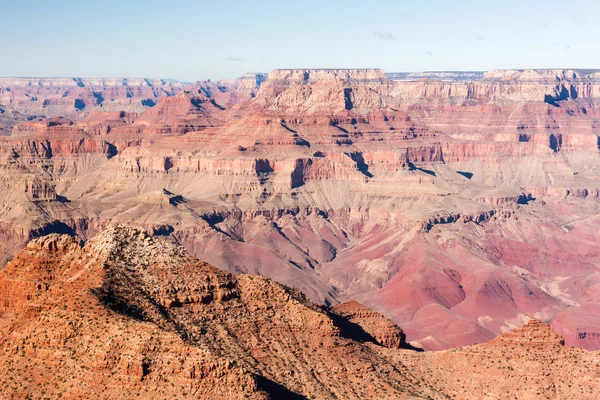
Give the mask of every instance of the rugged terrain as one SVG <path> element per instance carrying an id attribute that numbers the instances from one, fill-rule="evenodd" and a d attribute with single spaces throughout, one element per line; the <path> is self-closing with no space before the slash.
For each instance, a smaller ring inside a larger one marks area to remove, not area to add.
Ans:
<path id="1" fill-rule="evenodd" d="M 31 120 L 37 117 L 57 117 L 61 116 L 75 118 L 94 109 L 109 111 L 141 112 L 157 103 L 159 97 L 172 96 L 180 91 L 186 84 L 170 80 L 123 78 L 101 78 L 97 79 L 73 78 L 35 78 L 15 77 L 13 78 L 0 78 L 0 103 L 4 110 L 19 114 L 27 119 Z"/>
<path id="2" fill-rule="evenodd" d="M 402 330 L 381 315 L 354 301 L 331 308 L 314 305 L 299 291 L 262 277 L 227 273 L 196 259 L 169 238 L 155 238 L 144 231 L 123 226 L 111 226 L 84 243 L 74 236 L 52 234 L 32 240 L 0 273 L 0 398 L 8 398 L 110 398 L 362 398 L 497 398 L 504 397 L 575 398 L 597 398 L 599 391 L 600 359 L 595 352 L 564 347 L 564 341 L 545 324 L 535 320 L 486 344 L 426 354 L 408 348 Z"/>
<path id="3" fill-rule="evenodd" d="M 13 82 L 2 93 L 3 118 L 13 121 L 11 135 L 0 139 L 0 227 L 2 264 L 16 255 L 28 240 L 47 233 L 73 233 L 85 240 L 114 222 L 130 223 L 179 242 L 194 256 L 228 272 L 262 275 L 296 288 L 316 303 L 332 305 L 354 299 L 401 325 L 411 345 L 431 350 L 482 343 L 537 318 L 549 322 L 570 346 L 600 349 L 600 326 L 598 294 L 600 255 L 599 220 L 600 158 L 600 76 L 598 71 L 556 70 L 496 71 L 481 73 L 389 74 L 375 70 L 278 70 L 267 74 L 249 74 L 233 82 L 200 82 L 153 97 L 148 94 L 113 101 L 86 107 L 74 113 L 38 111 L 3 100 L 18 89 Z M 142 98 L 155 98 L 156 104 L 144 111 L 139 107 Z"/>

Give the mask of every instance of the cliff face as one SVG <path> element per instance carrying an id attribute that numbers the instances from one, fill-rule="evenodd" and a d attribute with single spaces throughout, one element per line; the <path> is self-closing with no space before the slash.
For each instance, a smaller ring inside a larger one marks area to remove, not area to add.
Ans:
<path id="1" fill-rule="evenodd" d="M 383 83 L 388 80 L 384 71 L 380 69 L 286 69 L 281 69 L 270 72 L 266 81 L 269 85 L 275 82 L 286 85 L 307 84 L 334 82 L 339 82 L 343 84 Z"/>
<path id="2" fill-rule="evenodd" d="M 389 79 L 401 81 L 421 80 L 425 79 L 434 80 L 459 81 L 471 81 L 480 79 L 484 76 L 484 72 L 480 71 L 430 71 L 428 72 L 410 72 L 388 73 L 386 74 Z"/>
<path id="3" fill-rule="evenodd" d="M 600 78 L 600 70 L 556 69 L 534 69 L 530 70 L 494 70 L 483 73 L 483 80 L 510 81 L 529 81 L 535 83 L 548 83 L 553 84 L 557 81 L 575 81 L 593 83 L 598 83 Z"/>
<path id="4" fill-rule="evenodd" d="M 301 289 L 311 299 L 331 306 L 354 298 L 402 325 L 407 341 L 429 350 L 479 343 L 524 323 L 526 318 L 558 319 L 555 326 L 569 344 L 597 349 L 598 343 L 591 334 L 580 340 L 578 332 L 597 332 L 600 323 L 583 311 L 594 307 L 600 244 L 596 234 L 600 170 L 598 144 L 599 131 L 596 73 L 573 71 L 496 71 L 469 80 L 418 76 L 398 82 L 379 70 L 279 70 L 268 75 L 251 74 L 233 82 L 198 82 L 171 96 L 164 96 L 144 113 L 94 110 L 71 118 L 34 119 L 15 126 L 12 136 L 0 139 L 0 182 L 3 196 L 0 211 L 1 260 L 11 259 L 29 238 L 51 232 L 71 232 L 85 240 L 114 221 L 134 224 L 156 234 L 175 237 L 194 255 L 230 272 L 260 274 Z M 84 90 L 95 82 L 74 82 L 76 88 Z"/>
<path id="5" fill-rule="evenodd" d="M 388 81 L 384 71 L 374 69 L 372 70 L 276 70 L 270 73 L 258 92 L 254 105 L 256 109 L 284 110 L 288 113 L 297 113 L 304 116 L 321 112 L 331 114 L 354 110 L 358 112 L 365 112 L 383 107 L 381 90 Z"/>

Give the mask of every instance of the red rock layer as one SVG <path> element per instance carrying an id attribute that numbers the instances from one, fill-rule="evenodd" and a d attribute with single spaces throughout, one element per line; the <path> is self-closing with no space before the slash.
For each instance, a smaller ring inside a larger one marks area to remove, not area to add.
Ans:
<path id="1" fill-rule="evenodd" d="M 133 223 L 157 234 L 174 236 L 197 256 L 231 272 L 262 274 L 298 288 L 315 301 L 331 305 L 355 298 L 401 324 L 410 343 L 430 350 L 479 343 L 524 323 L 528 318 L 555 319 L 554 326 L 569 344 L 597 349 L 600 322 L 587 311 L 596 306 L 600 244 L 597 237 L 599 178 L 598 74 L 588 71 L 525 71 L 491 72 L 477 79 L 452 81 L 445 78 L 393 81 L 380 70 L 281 70 L 265 76 L 253 74 L 231 83 L 198 82 L 173 96 L 165 96 L 146 112 L 84 112 L 76 118 L 37 119 L 16 126 L 11 137 L 0 140 L 0 182 L 4 195 L 0 208 L 0 234 L 6 244 L 0 250 L 2 261 L 14 256 L 27 239 L 47 232 L 75 232 L 85 239 L 114 221 Z"/>
<path id="2" fill-rule="evenodd" d="M 577 398 L 592 399 L 598 397 L 600 369 L 594 353 L 565 347 L 564 341 L 545 324 L 535 320 L 486 344 L 426 354 L 397 348 L 403 344 L 402 331 L 383 316 L 353 301 L 328 310 L 311 303 L 300 292 L 262 277 L 228 274 L 190 256 L 181 247 L 163 239 L 157 240 L 144 231 L 113 225 L 83 245 L 78 238 L 53 234 L 32 240 L 0 273 L 0 396 L 8 398 L 46 397 L 163 398 L 332 398 L 419 398 L 442 399 L 453 397 L 472 399 L 483 397 Z M 381 346 L 356 333 L 362 331 L 388 347 Z"/>
<path id="3" fill-rule="evenodd" d="M 129 79 L 109 78 L 91 79 L 69 78 L 0 78 L 0 105 L 7 109 L 13 110 L 25 115 L 41 117 L 52 117 L 85 114 L 94 109 L 101 109 L 107 111 L 119 111 L 140 112 L 155 104 L 159 98 L 166 96 L 172 96 L 180 91 L 184 85 L 182 83 L 151 79 Z"/>
<path id="4" fill-rule="evenodd" d="M 571 398 L 592 399 L 597 398 L 599 389 L 596 379 L 598 372 L 597 356 L 593 353 L 564 346 L 562 338 L 551 330 L 550 326 L 536 321 L 531 321 L 525 326 L 503 334 L 494 340 L 485 344 L 440 352 L 424 353 L 417 355 L 407 353 L 395 358 L 407 364 L 411 370 L 416 371 L 428 382 L 434 382 L 451 397 L 468 399 L 489 398 L 523 398 L 540 399 Z"/>
<path id="5" fill-rule="evenodd" d="M 421 383 L 400 365 L 389 364 L 369 347 L 346 336 L 346 327 L 338 327 L 329 314 L 306 300 L 298 291 L 259 277 L 231 275 L 192 258 L 181 247 L 154 239 L 145 232 L 118 226 L 104 231 L 82 247 L 77 239 L 68 236 L 51 235 L 32 241 L 0 274 L 0 357 L 3 367 L 1 391 L 3 397 L 56 396 L 71 398 L 101 394 L 108 398 L 144 397 L 211 398 L 341 398 L 408 398 L 407 393 L 438 398 L 440 394 L 425 383 Z"/>

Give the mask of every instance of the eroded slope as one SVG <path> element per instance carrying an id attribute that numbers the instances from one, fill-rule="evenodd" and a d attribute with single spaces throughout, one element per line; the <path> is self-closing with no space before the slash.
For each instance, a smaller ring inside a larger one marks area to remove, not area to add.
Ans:
<path id="1" fill-rule="evenodd" d="M 230 272 L 260 274 L 297 288 L 317 303 L 334 304 L 355 298 L 402 325 L 410 342 L 431 350 L 483 342 L 532 318 L 552 319 L 568 344 L 594 349 L 599 345 L 600 321 L 595 317 L 600 249 L 598 235 L 600 155 L 598 148 L 598 74 L 593 71 L 493 71 L 471 80 L 424 79 L 390 80 L 382 70 L 279 70 L 265 76 L 249 75 L 229 87 L 202 81 L 171 97 L 166 97 L 140 116 L 126 112 L 95 112 L 75 122 L 65 118 L 22 123 L 0 143 L 0 178 L 3 200 L 0 210 L 1 259 L 9 259 L 31 238 L 47 232 L 71 232 L 87 239 L 113 222 L 136 224 L 158 235 L 170 235 L 180 241 L 192 254 Z"/>
<path id="2" fill-rule="evenodd" d="M 401 363 L 389 364 L 371 348 L 352 336 L 356 331 L 346 325 L 336 326 L 337 316 L 311 303 L 299 292 L 264 278 L 244 275 L 237 277 L 194 259 L 179 246 L 153 238 L 143 231 L 116 225 L 99 234 L 82 247 L 77 238 L 52 234 L 33 241 L 0 273 L 0 355 L 3 367 L 1 391 L 3 397 L 45 396 L 69 398 L 86 397 L 92 393 L 109 398 L 142 396 L 146 398 L 195 398 L 200 397 L 223 398 L 399 398 L 418 397 L 441 398 L 442 394 L 416 379 Z"/>

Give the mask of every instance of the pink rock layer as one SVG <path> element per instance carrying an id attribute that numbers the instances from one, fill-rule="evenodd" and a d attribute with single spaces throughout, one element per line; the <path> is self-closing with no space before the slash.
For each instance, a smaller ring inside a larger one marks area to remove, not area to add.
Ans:
<path id="1" fill-rule="evenodd" d="M 280 70 L 268 75 L 252 74 L 230 83 L 199 82 L 157 97 L 155 105 L 148 110 L 97 105 L 73 114 L 43 114 L 58 117 L 20 122 L 0 142 L 0 229 L 2 261 L 12 258 L 28 239 L 50 232 L 71 232 L 85 239 L 114 222 L 124 222 L 175 238 L 196 256 L 224 270 L 264 275 L 302 290 L 310 299 L 331 306 L 354 298 L 402 326 L 407 342 L 426 349 L 442 349 L 485 341 L 534 319 L 549 320 L 569 345 L 598 350 L 600 325 L 592 312 L 598 301 L 600 254 L 598 204 L 600 184 L 599 117 L 600 79 L 596 71 L 493 71 L 472 79 L 391 79 L 381 70 Z M 124 89 L 115 82 L 42 81 L 35 89 L 20 81 L 4 83 L 2 98 L 57 95 L 63 86 L 79 91 L 101 86 L 118 97 Z M 154 91 L 161 85 L 139 81 L 139 91 Z M 375 340 L 388 342 L 399 335 L 391 334 Z M 22 118 L 30 110 L 13 106 Z"/>

